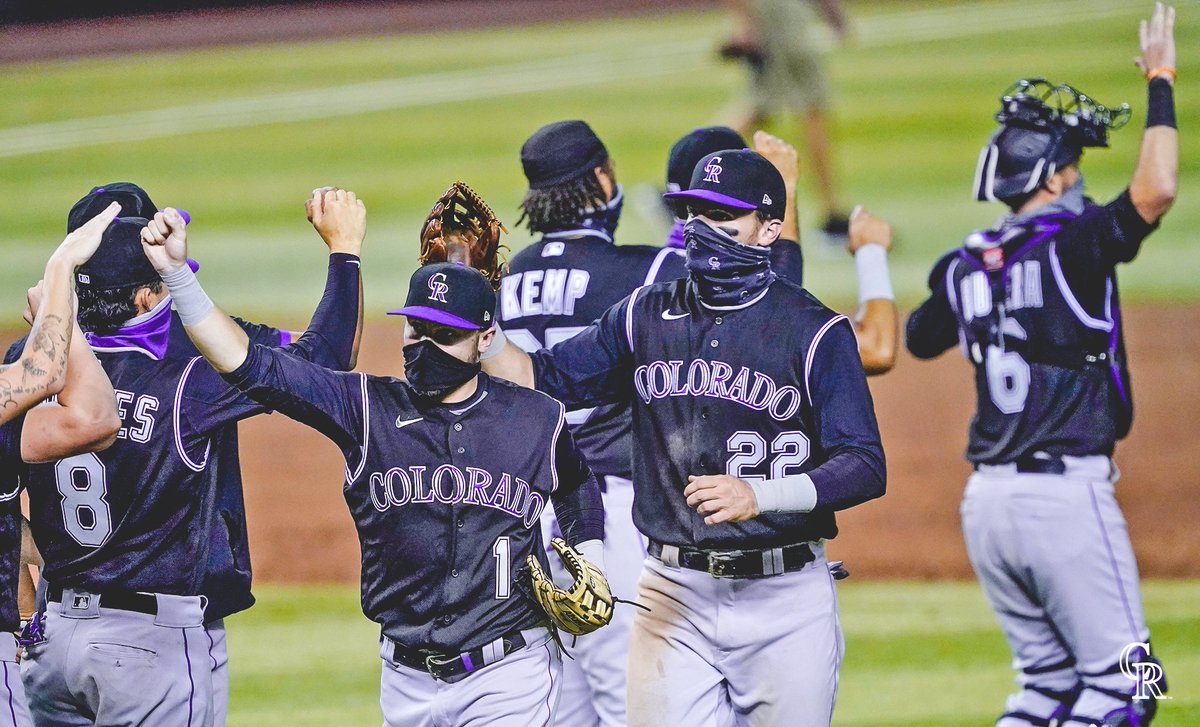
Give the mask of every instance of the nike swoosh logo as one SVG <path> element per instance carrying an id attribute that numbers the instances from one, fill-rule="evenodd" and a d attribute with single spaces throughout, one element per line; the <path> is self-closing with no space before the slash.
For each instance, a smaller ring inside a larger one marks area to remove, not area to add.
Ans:
<path id="1" fill-rule="evenodd" d="M 689 312 L 685 312 L 677 314 L 673 314 L 668 310 L 664 310 L 662 313 L 662 319 L 668 321 L 677 320 L 686 317 L 691 314 Z"/>
<path id="2" fill-rule="evenodd" d="M 403 420 L 398 417 L 395 423 L 396 428 L 401 428 L 418 422 L 423 421 L 423 418 L 416 418 L 407 420 Z"/>

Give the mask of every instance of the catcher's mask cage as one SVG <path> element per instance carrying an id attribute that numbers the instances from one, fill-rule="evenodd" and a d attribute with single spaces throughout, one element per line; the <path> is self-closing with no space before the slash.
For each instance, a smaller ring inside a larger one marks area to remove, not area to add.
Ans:
<path id="1" fill-rule="evenodd" d="M 978 201 L 1002 201 L 1016 208 L 1060 169 L 1078 160 L 1084 147 L 1107 147 L 1108 130 L 1124 127 L 1132 114 L 1127 102 L 1112 110 L 1066 84 L 1054 84 L 1043 78 L 1021 79 L 1012 84 L 1000 98 L 1001 106 L 995 117 L 1001 125 L 981 152 L 974 179 L 974 195 Z"/>

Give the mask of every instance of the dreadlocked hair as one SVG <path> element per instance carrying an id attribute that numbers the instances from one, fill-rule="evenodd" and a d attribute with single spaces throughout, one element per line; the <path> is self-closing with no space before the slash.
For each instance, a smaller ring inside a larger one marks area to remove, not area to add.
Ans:
<path id="1" fill-rule="evenodd" d="M 105 290 L 98 290 L 85 286 L 77 286 L 78 308 L 78 320 L 81 328 L 85 331 L 101 335 L 109 334 L 119 329 L 124 322 L 139 315 L 136 300 L 137 293 L 143 288 L 148 288 L 155 294 L 161 293 L 163 284 L 161 279 L 146 283 Z"/>
<path id="2" fill-rule="evenodd" d="M 565 229 L 577 224 L 590 212 L 605 205 L 607 201 L 607 196 L 596 174 L 590 171 L 577 178 L 545 189 L 529 189 L 520 205 L 522 214 L 516 225 L 525 223 L 531 232 L 542 233 Z M 612 160 L 606 160 L 600 168 L 612 178 Z"/>

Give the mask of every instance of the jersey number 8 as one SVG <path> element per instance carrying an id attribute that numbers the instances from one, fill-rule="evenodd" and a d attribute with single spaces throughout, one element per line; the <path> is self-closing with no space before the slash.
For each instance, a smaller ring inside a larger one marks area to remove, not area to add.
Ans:
<path id="1" fill-rule="evenodd" d="M 90 453 L 59 460 L 55 466 L 55 476 L 57 487 L 63 499 L 61 504 L 65 528 L 68 534 L 82 546 L 97 547 L 103 544 L 112 532 L 111 512 L 105 497 L 107 490 L 105 466 L 96 455 Z"/>

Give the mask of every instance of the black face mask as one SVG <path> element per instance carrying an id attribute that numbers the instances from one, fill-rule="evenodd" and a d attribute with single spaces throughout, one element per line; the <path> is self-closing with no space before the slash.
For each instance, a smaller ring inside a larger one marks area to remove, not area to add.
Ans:
<path id="1" fill-rule="evenodd" d="M 685 224 L 683 233 L 686 244 L 686 266 L 702 302 L 715 307 L 730 307 L 746 303 L 765 290 L 776 277 L 770 267 L 770 247 L 742 245 L 700 219 L 692 219 Z"/>
<path id="2" fill-rule="evenodd" d="M 440 399 L 461 386 L 480 373 L 482 365 L 478 362 L 470 363 L 461 360 L 446 352 L 428 338 L 402 348 L 405 359 L 405 373 L 408 382 L 419 396 L 429 399 Z"/>

